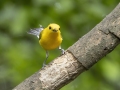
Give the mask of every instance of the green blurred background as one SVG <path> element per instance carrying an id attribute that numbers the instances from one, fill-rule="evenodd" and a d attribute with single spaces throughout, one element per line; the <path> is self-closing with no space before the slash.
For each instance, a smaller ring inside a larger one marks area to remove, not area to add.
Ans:
<path id="1" fill-rule="evenodd" d="M 45 52 L 39 45 L 37 37 L 30 35 L 29 36 L 26 32 L 30 30 L 30 28 L 37 28 L 41 24 L 45 27 L 50 23 L 54 22 L 59 24 L 61 26 L 61 30 L 63 38 L 62 48 L 66 49 L 73 44 L 81 37 L 89 31 L 112 11 L 119 2 L 119 0 L 0 0 L 0 90 L 10 90 L 20 83 L 21 82 L 26 78 L 30 76 L 37 71 L 42 67 L 42 64 L 45 58 Z M 70 83 L 62 88 L 61 90 L 120 90 L 120 47 L 119 45 L 116 49 L 101 60 L 89 70 L 88 71 L 81 74 L 80 76 Z M 54 51 L 50 51 L 50 55 L 49 59 L 47 63 L 48 63 L 53 59 L 59 56 L 60 52 L 57 50 L 52 50 Z"/>

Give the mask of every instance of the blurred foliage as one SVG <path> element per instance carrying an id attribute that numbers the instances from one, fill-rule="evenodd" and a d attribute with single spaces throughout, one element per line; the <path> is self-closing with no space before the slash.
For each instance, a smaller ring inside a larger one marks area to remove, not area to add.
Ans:
<path id="1" fill-rule="evenodd" d="M 39 27 L 40 23 L 41 24 L 45 27 L 50 23 L 54 22 L 60 24 L 61 28 L 62 35 L 64 39 L 62 45 L 63 48 L 66 49 L 73 44 L 81 37 L 89 31 L 105 17 L 106 17 L 106 15 L 110 13 L 119 2 L 119 0 L 0 0 L 0 89 L 3 90 L 10 90 L 21 82 L 26 78 L 28 77 L 40 69 L 45 58 L 45 52 L 40 46 L 36 37 L 27 34 L 26 32 L 30 30 L 30 28 L 34 28 Z M 61 90 L 120 90 L 120 46 L 118 46 L 115 50 L 101 60 L 89 70 L 85 72 L 68 85 L 64 86 Z M 53 59 L 57 57 L 60 54 L 58 50 L 52 50 L 54 51 L 50 51 L 50 56 L 48 62 Z"/>

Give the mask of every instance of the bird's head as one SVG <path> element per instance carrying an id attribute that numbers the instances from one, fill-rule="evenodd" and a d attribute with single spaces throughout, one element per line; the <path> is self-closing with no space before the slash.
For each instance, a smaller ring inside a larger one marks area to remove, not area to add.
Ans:
<path id="1" fill-rule="evenodd" d="M 53 24 L 49 24 L 47 28 L 49 30 L 55 33 L 59 33 L 60 31 L 60 26 L 58 24 L 52 23 Z"/>

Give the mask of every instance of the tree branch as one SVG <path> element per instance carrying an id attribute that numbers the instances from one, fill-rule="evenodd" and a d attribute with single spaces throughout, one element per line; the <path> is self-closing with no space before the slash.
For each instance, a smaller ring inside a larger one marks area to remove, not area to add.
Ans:
<path id="1" fill-rule="evenodd" d="M 73 45 L 67 49 L 65 54 L 60 57 L 57 58 L 46 66 L 28 78 L 13 89 L 14 90 L 58 90 L 65 85 L 77 77 L 79 74 L 88 69 L 95 64 L 95 63 L 106 55 L 114 49 L 120 42 L 120 4 L 118 4 L 118 5 L 111 13 L 89 32 L 81 38 Z"/>

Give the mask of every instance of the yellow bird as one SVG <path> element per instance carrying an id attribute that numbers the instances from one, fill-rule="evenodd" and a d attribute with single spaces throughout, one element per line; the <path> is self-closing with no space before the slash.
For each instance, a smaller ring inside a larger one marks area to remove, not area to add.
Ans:
<path id="1" fill-rule="evenodd" d="M 58 24 L 52 23 L 50 24 L 45 28 L 43 28 L 40 24 L 40 28 L 32 29 L 27 33 L 34 35 L 35 35 L 39 38 L 39 42 L 42 47 L 43 47 L 46 52 L 46 59 L 44 60 L 43 67 L 46 65 L 46 60 L 48 59 L 49 55 L 49 54 L 48 50 L 52 50 L 58 48 L 59 46 L 59 50 L 60 49 L 62 53 L 60 54 L 64 54 L 64 49 L 61 48 L 61 44 L 63 39 L 62 38 L 60 30 L 60 26 Z"/>

